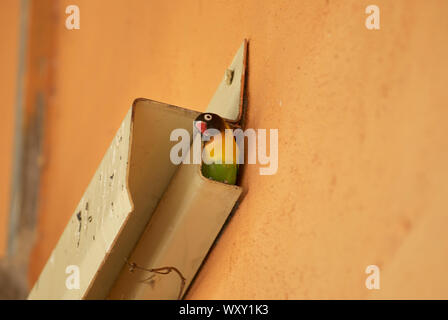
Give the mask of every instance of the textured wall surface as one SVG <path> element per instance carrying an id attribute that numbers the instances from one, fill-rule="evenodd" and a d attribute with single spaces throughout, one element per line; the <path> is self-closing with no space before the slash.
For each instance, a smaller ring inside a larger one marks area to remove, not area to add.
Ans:
<path id="1" fill-rule="evenodd" d="M 13 144 L 14 116 L 14 111 L 16 100 L 16 93 L 18 64 L 19 38 L 19 1 L 15 0 L 3 0 L 0 6 L 0 71 L 1 75 L 0 80 L 0 110 L 2 114 L 0 121 L 0 146 L 1 150 L 0 163 L 0 257 L 6 252 L 8 216 L 10 204 L 10 194 Z"/>
<path id="2" fill-rule="evenodd" d="M 369 31 L 364 26 L 366 6 L 372 1 L 316 1 L 143 1 L 76 1 L 81 11 L 81 30 L 65 30 L 65 7 L 74 1 L 56 2 L 54 27 L 56 36 L 53 87 L 46 116 L 46 140 L 39 212 L 39 234 L 31 259 L 29 281 L 34 282 L 83 193 L 134 98 L 144 97 L 203 111 L 243 38 L 249 38 L 248 128 L 279 128 L 279 169 L 275 176 L 259 176 L 259 166 L 246 166 L 243 181 L 247 194 L 205 264 L 189 293 L 188 298 L 329 298 L 448 297 L 448 237 L 446 232 L 448 179 L 447 101 L 448 40 L 448 1 L 373 1 L 381 8 L 381 31 Z M 379 265 L 381 272 L 381 290 L 373 292 L 366 289 L 364 269 L 371 264 Z"/>

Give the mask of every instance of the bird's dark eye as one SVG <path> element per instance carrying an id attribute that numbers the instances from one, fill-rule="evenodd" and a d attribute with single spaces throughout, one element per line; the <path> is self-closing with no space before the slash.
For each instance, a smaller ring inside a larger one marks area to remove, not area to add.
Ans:
<path id="1" fill-rule="evenodd" d="M 208 114 L 206 114 L 205 113 L 204 118 L 206 121 L 210 121 L 212 119 L 212 115 Z"/>

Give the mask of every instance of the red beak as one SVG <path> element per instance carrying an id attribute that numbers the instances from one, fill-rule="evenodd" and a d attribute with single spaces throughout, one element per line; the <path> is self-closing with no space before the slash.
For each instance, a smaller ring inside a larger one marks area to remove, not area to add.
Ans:
<path id="1" fill-rule="evenodd" d="M 204 133 L 206 131 L 207 127 L 206 123 L 202 121 L 196 121 L 195 120 L 194 125 L 199 132 Z"/>

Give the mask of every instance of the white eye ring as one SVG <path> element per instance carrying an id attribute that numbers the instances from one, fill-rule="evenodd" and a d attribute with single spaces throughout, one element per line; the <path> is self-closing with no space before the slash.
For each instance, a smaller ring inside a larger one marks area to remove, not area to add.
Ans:
<path id="1" fill-rule="evenodd" d="M 208 114 L 206 114 L 205 113 L 204 118 L 206 121 L 210 121 L 212 119 L 212 115 Z"/>

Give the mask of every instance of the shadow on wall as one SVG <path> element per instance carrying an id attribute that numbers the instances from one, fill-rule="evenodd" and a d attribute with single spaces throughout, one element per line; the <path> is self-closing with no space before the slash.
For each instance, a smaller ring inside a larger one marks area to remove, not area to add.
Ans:
<path id="1" fill-rule="evenodd" d="M 21 223 L 18 229 L 16 242 L 17 247 L 13 254 L 9 254 L 0 260 L 0 300 L 25 299 L 28 297 L 29 289 L 27 278 L 27 273 L 28 269 L 30 252 L 35 239 L 35 231 L 34 227 L 25 225 L 26 224 Z"/>
<path id="2" fill-rule="evenodd" d="M 6 261 L 2 260 L 0 262 L 0 299 L 3 300 L 22 299 L 26 299 L 28 292 L 26 280 L 24 276 L 23 272 L 18 272 L 16 266 L 13 264 L 8 264 Z"/>

